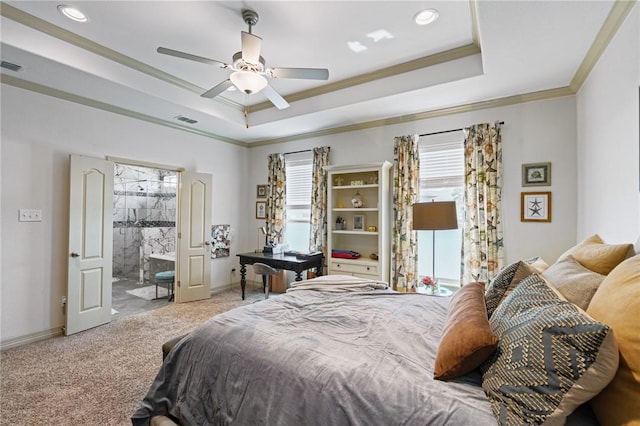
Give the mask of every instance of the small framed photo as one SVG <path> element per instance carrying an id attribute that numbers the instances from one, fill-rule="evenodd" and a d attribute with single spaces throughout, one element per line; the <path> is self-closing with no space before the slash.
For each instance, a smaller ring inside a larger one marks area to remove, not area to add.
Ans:
<path id="1" fill-rule="evenodd" d="M 267 185 L 257 185 L 257 189 L 256 196 L 258 198 L 266 198 L 267 194 Z"/>
<path id="2" fill-rule="evenodd" d="M 546 163 L 534 163 L 522 164 L 522 186 L 551 186 L 551 162 Z"/>
<path id="3" fill-rule="evenodd" d="M 256 219 L 266 219 L 266 202 L 264 201 L 257 201 L 256 204 L 256 210 L 255 215 Z"/>
<path id="4" fill-rule="evenodd" d="M 365 216 L 363 215 L 354 215 L 353 218 L 353 230 L 356 231 L 364 231 L 365 229 Z"/>
<path id="5" fill-rule="evenodd" d="M 552 203 L 551 192 L 521 192 L 521 222 L 551 222 L 551 207 Z"/>

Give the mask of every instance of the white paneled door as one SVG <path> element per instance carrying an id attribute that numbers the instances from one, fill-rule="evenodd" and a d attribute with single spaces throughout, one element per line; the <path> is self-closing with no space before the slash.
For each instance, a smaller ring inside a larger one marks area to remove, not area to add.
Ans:
<path id="1" fill-rule="evenodd" d="M 68 276 L 66 336 L 107 323 L 111 320 L 112 265 L 112 232 L 113 176 L 114 164 L 109 161 L 75 155 L 70 156 L 70 194 Z"/>
<path id="2" fill-rule="evenodd" d="M 177 267 L 176 302 L 186 302 L 203 299 L 210 297 L 210 281 L 211 247 L 210 243 L 211 235 L 211 196 L 212 178 L 210 174 L 182 172 L 180 182 L 179 200 L 180 205 L 178 239 L 179 250 L 180 254 Z"/>

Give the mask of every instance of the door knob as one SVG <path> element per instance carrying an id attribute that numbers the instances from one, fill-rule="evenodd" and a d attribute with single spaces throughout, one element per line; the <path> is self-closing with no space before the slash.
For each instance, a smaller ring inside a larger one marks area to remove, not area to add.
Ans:
<path id="1" fill-rule="evenodd" d="M 75 252 L 71 252 L 70 256 L 74 258 L 81 256 L 78 254 L 80 253 L 78 253 L 74 251 Z"/>
<path id="2" fill-rule="evenodd" d="M 210 242 L 209 241 L 205 241 L 204 245 L 205 244 L 207 246 L 211 245 L 210 244 Z"/>

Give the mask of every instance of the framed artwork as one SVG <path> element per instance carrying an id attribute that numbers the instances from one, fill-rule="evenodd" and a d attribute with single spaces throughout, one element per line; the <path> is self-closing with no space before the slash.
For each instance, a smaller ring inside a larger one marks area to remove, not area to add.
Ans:
<path id="1" fill-rule="evenodd" d="M 551 162 L 546 163 L 534 163 L 522 164 L 522 186 L 551 186 Z"/>
<path id="2" fill-rule="evenodd" d="M 551 222 L 551 209 L 552 201 L 551 192 L 521 192 L 521 222 Z"/>
<path id="3" fill-rule="evenodd" d="M 364 231 L 365 229 L 365 216 L 363 215 L 354 215 L 353 218 L 353 230 L 356 231 Z"/>
<path id="4" fill-rule="evenodd" d="M 212 225 L 211 235 L 212 241 L 211 259 L 217 258 L 226 257 L 230 256 L 230 237 L 231 229 L 230 225 Z"/>
<path id="5" fill-rule="evenodd" d="M 255 215 L 256 219 L 266 219 L 266 202 L 264 201 L 257 201 L 256 204 L 256 210 Z"/>
<path id="6" fill-rule="evenodd" d="M 257 189 L 256 196 L 258 198 L 266 198 L 267 192 L 267 185 L 257 185 Z"/>

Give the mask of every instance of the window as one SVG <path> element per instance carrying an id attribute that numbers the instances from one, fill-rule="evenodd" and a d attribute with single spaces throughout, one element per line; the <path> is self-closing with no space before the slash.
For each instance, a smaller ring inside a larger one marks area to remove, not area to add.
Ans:
<path id="1" fill-rule="evenodd" d="M 290 154 L 286 155 L 285 159 L 286 175 L 286 230 L 285 241 L 290 250 L 307 252 L 309 250 L 311 202 L 312 184 L 312 152 L 303 152 L 305 153 Z"/>
<path id="2" fill-rule="evenodd" d="M 458 229 L 435 231 L 435 274 L 441 284 L 458 286 L 460 282 L 460 271 L 463 215 L 464 209 L 464 135 L 462 131 L 422 137 L 419 143 L 420 169 L 420 202 L 434 201 L 456 201 L 458 217 Z M 432 269 L 433 257 L 433 243 L 434 231 L 418 231 L 418 276 L 435 276 Z"/>

